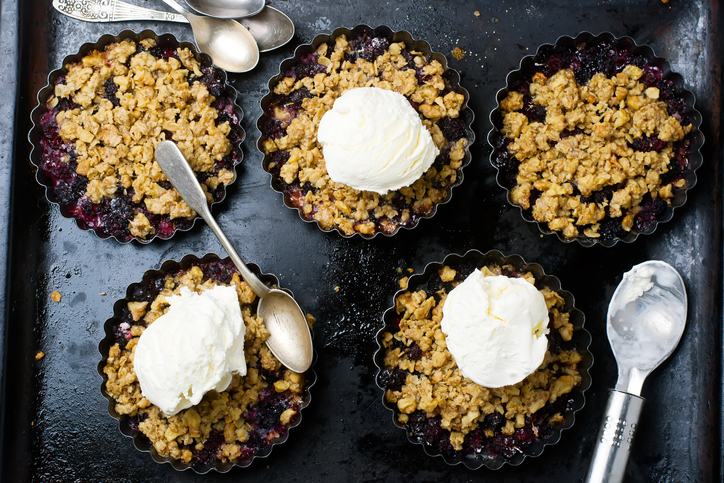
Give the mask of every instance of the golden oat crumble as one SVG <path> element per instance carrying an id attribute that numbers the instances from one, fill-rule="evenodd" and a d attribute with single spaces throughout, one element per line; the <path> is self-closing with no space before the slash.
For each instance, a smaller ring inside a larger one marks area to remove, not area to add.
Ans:
<path id="1" fill-rule="evenodd" d="M 548 78 L 538 71 L 533 77 L 529 88 L 533 104 L 546 108 L 545 122 L 532 122 L 520 111 L 524 108 L 523 95 L 512 90 L 501 102 L 504 117 L 502 131 L 511 141 L 507 149 L 520 163 L 517 173 L 516 185 L 510 192 L 512 202 L 532 211 L 533 218 L 570 239 L 582 235 L 593 238 L 599 237 L 600 222 L 607 217 L 619 219 L 623 230 L 630 231 L 645 195 L 668 201 L 674 196 L 671 183 L 662 184 L 660 177 L 669 171 L 670 162 L 676 162 L 674 143 L 683 139 L 692 128 L 691 124 L 684 126 L 667 112 L 667 104 L 659 99 L 659 88 L 647 86 L 640 81 L 642 69 L 630 64 L 610 79 L 598 72 L 584 85 L 577 84 L 573 71 L 564 68 Z M 657 151 L 636 151 L 631 146 L 632 141 L 645 137 L 661 140 L 664 147 Z M 604 190 L 613 191 L 611 196 L 601 201 L 592 196 Z M 673 183 L 674 187 L 684 187 L 684 181 L 680 179 Z"/>
<path id="2" fill-rule="evenodd" d="M 450 432 L 450 444 L 454 450 L 461 451 L 466 435 L 480 426 L 489 414 L 497 413 L 501 416 L 498 430 L 504 435 L 510 435 L 527 424 L 525 419 L 572 390 L 582 381 L 577 367 L 583 356 L 574 350 L 564 350 L 554 353 L 548 350 L 540 367 L 520 383 L 500 388 L 486 388 L 463 376 L 446 346 L 445 336 L 440 327 L 443 306 L 447 293 L 444 287 L 431 295 L 422 290 L 404 292 L 395 299 L 395 309 L 399 319 L 399 331 L 386 331 L 382 336 L 382 345 L 385 350 L 384 367 L 389 371 L 403 371 L 400 388 L 387 388 L 385 395 L 386 400 L 397 405 L 397 420 L 405 425 L 410 419 L 412 414 L 421 411 L 428 418 L 440 417 L 440 427 Z M 565 302 L 559 294 L 547 288 L 541 290 L 550 313 L 549 330 L 558 332 L 562 341 L 572 341 L 574 327 L 569 320 L 569 313 L 563 311 Z M 436 275 L 444 282 L 452 282 L 452 288 L 463 281 L 454 268 L 443 266 Z M 492 265 L 479 268 L 486 277 L 514 271 L 513 267 Z M 563 418 L 559 411 L 546 416 L 548 422 L 553 423 Z M 534 285 L 536 278 L 530 273 L 522 273 L 521 277 Z M 486 438 L 494 437 L 494 430 L 485 426 L 484 433 Z"/>
<path id="3" fill-rule="evenodd" d="M 444 69 L 437 60 L 428 61 L 422 53 L 408 50 L 404 42 L 390 43 L 382 54 L 370 61 L 354 53 L 355 39 L 349 41 L 345 35 L 340 35 L 329 44 L 325 43 L 316 48 L 316 66 L 324 71 L 308 77 L 287 76 L 273 87 L 274 100 L 266 112 L 272 121 L 261 130 L 266 137 L 262 144 L 270 160 L 266 169 L 282 182 L 284 189 L 304 219 L 315 220 L 325 231 L 336 228 L 346 235 L 357 233 L 372 235 L 378 232 L 394 233 L 402 226 L 414 226 L 419 218 L 430 216 L 459 176 L 468 142 L 463 119 L 458 119 L 465 100 L 463 95 L 454 91 L 443 77 Z M 405 96 L 419 112 L 424 126 L 430 131 L 434 142 L 441 152 L 433 166 L 410 186 L 382 195 L 374 192 L 360 191 L 332 181 L 326 171 L 321 145 L 317 141 L 318 125 L 324 114 L 331 109 L 335 100 L 349 89 L 371 86 L 395 91 Z M 297 106 L 291 99 L 296 96 L 303 99 Z"/>
<path id="4" fill-rule="evenodd" d="M 222 392 L 209 391 L 199 404 L 168 417 L 142 395 L 139 383 L 133 369 L 133 358 L 138 341 L 145 328 L 168 310 L 167 297 L 180 293 L 181 286 L 200 293 L 218 284 L 213 280 L 204 278 L 202 269 L 196 266 L 175 276 L 167 275 L 164 280 L 164 288 L 152 302 L 129 301 L 127 306 L 135 325 L 120 329 L 130 331 L 130 338 L 123 348 L 118 342 L 110 348 L 104 373 L 108 377 L 105 386 L 108 395 L 115 400 L 115 410 L 120 415 L 127 415 L 137 420 L 138 430 L 147 436 L 160 456 L 168 456 L 189 463 L 195 458 L 195 452 L 202 452 L 211 438 L 212 464 L 214 458 L 224 462 L 247 456 L 259 448 L 253 447 L 262 437 L 267 446 L 280 435 L 276 429 L 279 425 L 288 426 L 301 407 L 304 376 L 287 369 L 274 357 L 264 343 L 269 334 L 262 321 L 255 313 L 255 295 L 247 284 L 234 273 L 230 285 L 236 287 L 246 328 L 244 347 L 247 367 L 247 376 L 234 375 L 229 388 Z M 247 420 L 247 411 L 256 408 L 262 412 L 257 405 L 264 393 L 270 391 L 278 394 L 287 408 L 278 415 L 277 423 L 272 430 L 256 428 L 254 421 Z M 278 378 L 270 385 L 265 374 L 278 374 Z M 257 438 L 250 440 L 255 431 Z"/>
<path id="5" fill-rule="evenodd" d="M 461 60 L 465 58 L 466 54 L 465 50 L 460 48 L 461 47 L 457 46 L 453 49 L 452 54 L 452 55 L 457 61 Z"/>
<path id="6" fill-rule="evenodd" d="M 216 99 L 201 81 L 189 82 L 190 78 L 202 76 L 201 66 L 188 48 L 177 48 L 178 57 L 157 58 L 149 50 L 156 46 L 155 39 L 140 40 L 140 51 L 132 39 L 110 44 L 103 52 L 95 50 L 76 63 L 67 65 L 68 72 L 63 82 L 55 85 L 54 94 L 46 101 L 49 108 L 56 107 L 61 99 L 72 101 L 76 107 L 56 113 L 56 119 L 61 139 L 73 146 L 77 157 L 76 173 L 89 179 L 85 193 L 93 204 L 125 194 L 131 194 L 131 201 L 146 208 L 151 214 L 190 219 L 196 216 L 168 181 L 154 158 L 155 147 L 162 141 L 171 137 L 181 150 L 195 172 L 210 174 L 201 184 L 209 200 L 213 201 L 208 189 L 215 190 L 219 184 L 227 185 L 234 179 L 234 173 L 226 168 L 216 171 L 216 164 L 231 152 L 233 146 L 229 140 L 230 126 L 228 121 L 216 124 L 218 110 L 211 105 Z M 133 237 L 143 239 L 157 232 L 143 212 L 138 211 L 127 223 Z M 115 99 L 109 99 L 109 89 L 115 92 Z M 68 163 L 70 156 L 66 155 L 63 161 Z"/>

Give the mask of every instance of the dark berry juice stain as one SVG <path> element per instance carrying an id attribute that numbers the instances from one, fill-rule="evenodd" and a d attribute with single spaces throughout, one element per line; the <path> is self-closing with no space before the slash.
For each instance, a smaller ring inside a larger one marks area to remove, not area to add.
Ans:
<path id="1" fill-rule="evenodd" d="M 390 44 L 389 40 L 384 37 L 371 37 L 367 34 L 363 34 L 362 36 L 358 37 L 351 42 L 350 51 L 346 53 L 344 59 L 353 63 L 359 58 L 372 62 L 386 51 Z"/>
<path id="2" fill-rule="evenodd" d="M 225 439 L 222 431 L 216 430 L 212 430 L 204 443 L 203 447 L 200 451 L 194 447 L 191 448 L 192 453 L 196 461 L 199 463 L 207 465 L 214 465 L 222 445 L 225 444 Z"/>
<path id="3" fill-rule="evenodd" d="M 302 57 L 299 63 L 295 64 L 286 72 L 286 76 L 297 80 L 314 76 L 318 73 L 326 72 L 326 67 L 318 63 L 319 54 L 315 53 L 311 53 Z"/>

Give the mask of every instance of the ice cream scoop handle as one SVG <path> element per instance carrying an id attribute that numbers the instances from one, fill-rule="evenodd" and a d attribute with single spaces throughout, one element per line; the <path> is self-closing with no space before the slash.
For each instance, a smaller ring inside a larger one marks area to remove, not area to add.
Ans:
<path id="1" fill-rule="evenodd" d="M 587 483 L 614 483 L 621 482 L 624 476 L 632 442 L 637 428 L 638 422 L 645 399 L 628 393 L 611 390 L 604 417 L 597 439 L 590 468 L 585 481 Z"/>

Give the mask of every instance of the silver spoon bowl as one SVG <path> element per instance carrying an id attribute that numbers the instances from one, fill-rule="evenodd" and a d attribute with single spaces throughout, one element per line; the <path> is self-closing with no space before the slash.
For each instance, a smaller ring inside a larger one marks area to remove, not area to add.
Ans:
<path id="1" fill-rule="evenodd" d="M 189 24 L 189 20 L 185 16 L 180 14 L 149 9 L 118 0 L 111 2 L 104 0 L 88 0 L 84 3 L 70 2 L 63 0 L 53 0 L 53 5 L 57 11 L 70 17 L 78 20 L 103 23 L 133 21 L 164 21 Z M 258 46 L 259 52 L 265 52 L 281 47 L 291 40 L 295 32 L 295 28 L 291 19 L 282 12 L 272 7 L 267 6 L 261 12 L 254 16 L 236 19 L 243 26 L 248 29 Z"/>
<path id="2" fill-rule="evenodd" d="M 264 9 L 265 4 L 265 0 L 186 0 L 186 4 L 193 10 L 198 13 L 204 15 L 217 18 L 241 18 L 256 15 Z"/>
<path id="3" fill-rule="evenodd" d="M 239 270 L 242 277 L 259 299 L 257 314 L 263 318 L 264 325 L 270 333 L 266 343 L 270 350 L 284 366 L 298 373 L 303 373 L 311 366 L 313 355 L 311 334 L 305 316 L 298 304 L 288 293 L 278 289 L 270 289 L 247 267 L 210 213 L 206 196 L 190 166 L 177 146 L 172 141 L 163 141 L 157 147 L 155 152 L 156 160 L 166 176 L 189 206 L 205 220 Z"/>
<path id="4" fill-rule="evenodd" d="M 618 367 L 618 379 L 615 389 L 611 391 L 586 481 L 588 483 L 617 483 L 623 480 L 632 442 L 645 399 L 640 396 L 645 378 L 673 353 L 681 338 L 686 324 L 687 304 L 686 290 L 680 274 L 667 263 L 660 261 L 648 261 L 633 267 L 629 272 L 625 273 L 610 302 L 607 317 L 607 333 Z"/>
<path id="5" fill-rule="evenodd" d="M 237 19 L 246 28 L 247 28 L 256 41 L 260 52 L 266 52 L 282 46 L 289 42 L 293 37 L 295 33 L 295 28 L 294 24 L 290 18 L 282 12 L 274 8 L 267 6 L 259 13 L 253 16 Z"/>
<path id="6" fill-rule="evenodd" d="M 229 72 L 240 73 L 252 70 L 257 64 L 259 60 L 259 49 L 256 42 L 247 29 L 234 20 L 213 18 L 195 15 L 186 11 L 183 7 L 173 0 L 162 0 L 168 5 L 187 18 L 191 26 L 198 48 L 212 57 L 215 65 Z"/>

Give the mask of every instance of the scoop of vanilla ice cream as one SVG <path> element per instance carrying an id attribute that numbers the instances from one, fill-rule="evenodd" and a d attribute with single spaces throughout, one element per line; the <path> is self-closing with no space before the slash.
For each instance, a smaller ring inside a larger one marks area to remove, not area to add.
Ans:
<path id="1" fill-rule="evenodd" d="M 422 123 L 419 115 L 404 96 L 395 92 L 375 87 L 364 87 L 348 90 L 336 100 L 332 109 L 324 114 L 318 127 L 318 141 L 322 146 L 327 172 L 332 180 L 358 190 L 371 191 L 383 194 L 410 185 L 424 174 L 433 163 L 439 152 L 433 141 L 430 133 Z"/>
<path id="2" fill-rule="evenodd" d="M 485 387 L 496 388 L 518 383 L 538 368 L 542 363 L 547 350 L 548 312 L 544 297 L 533 285 L 523 279 L 500 276 L 484 276 L 479 270 L 475 271 L 449 293 L 443 306 L 442 330 L 446 337 L 447 347 L 464 376 Z"/>
<path id="3" fill-rule="evenodd" d="M 180 295 L 168 297 L 169 310 L 147 327 L 141 336 L 135 349 L 133 366 L 141 387 L 142 395 L 163 411 L 167 417 L 199 403 L 208 390 L 224 391 L 229 385 L 233 374 L 246 375 L 244 348 L 244 338 L 246 330 L 236 289 L 229 286 L 217 286 L 198 294 L 182 286 Z"/>

